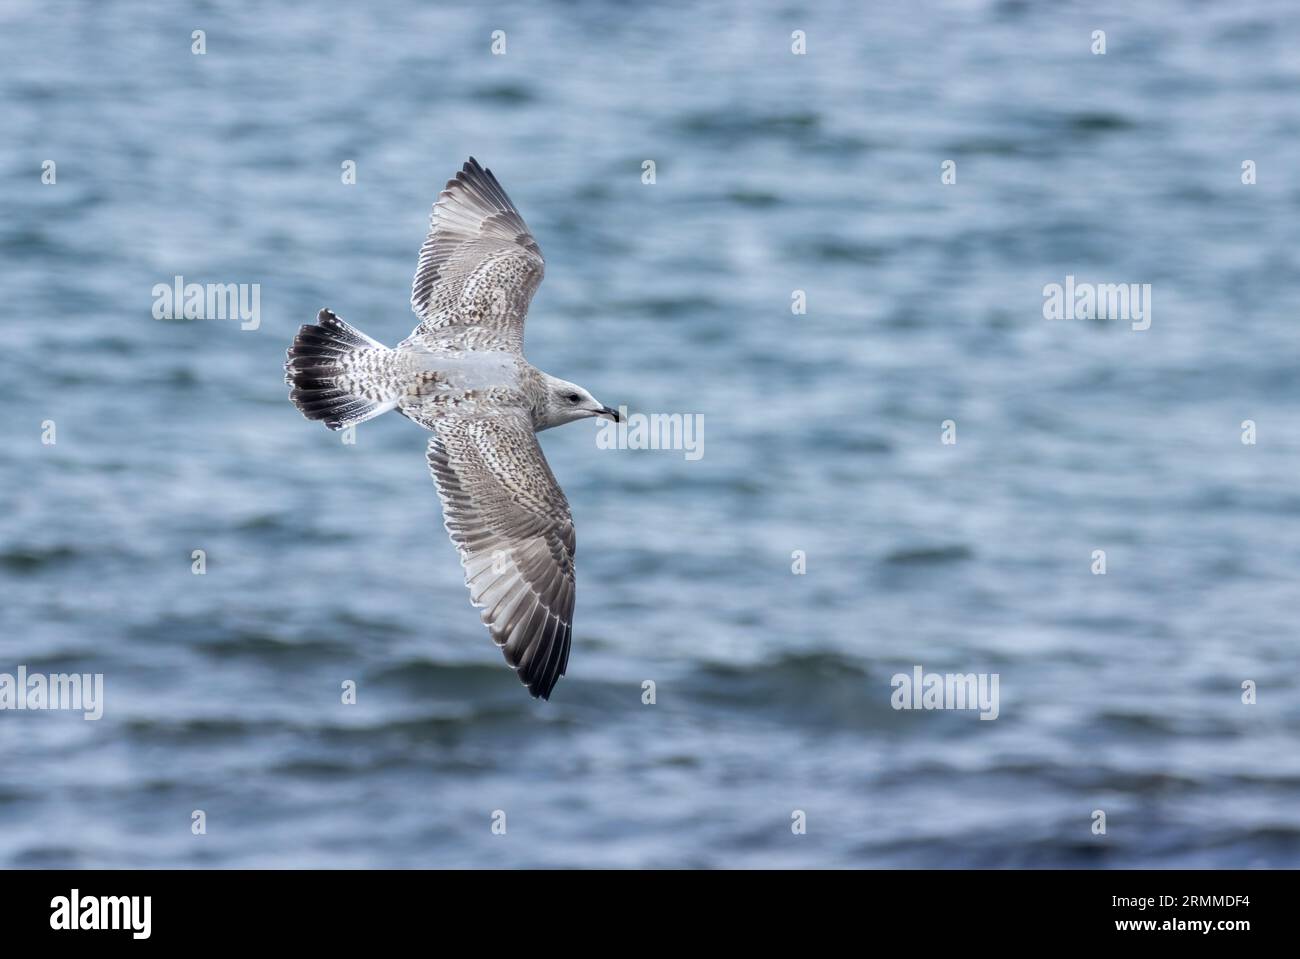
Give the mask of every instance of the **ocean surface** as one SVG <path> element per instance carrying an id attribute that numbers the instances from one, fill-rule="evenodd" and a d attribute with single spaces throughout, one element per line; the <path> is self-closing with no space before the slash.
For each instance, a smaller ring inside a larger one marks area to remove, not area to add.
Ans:
<path id="1" fill-rule="evenodd" d="M 0 242 L 4 401 L 0 429 L 0 673 L 103 673 L 103 719 L 68 711 L 0 711 L 0 864 L 6 867 L 1300 867 L 1300 383 L 1300 8 L 1291 2 L 1082 4 L 1016 2 L 653 4 L 104 4 L 8 0 L 0 10 Z M 397 414 L 360 426 L 351 446 L 293 409 L 281 378 L 286 345 L 323 305 L 389 345 L 410 332 L 409 287 L 432 200 L 470 154 L 494 170 L 527 219 L 548 261 L 526 334 L 530 361 L 634 412 L 702 415 L 704 451 L 600 449 L 592 421 L 545 432 L 541 442 L 576 516 L 579 589 L 570 669 L 548 704 L 529 699 L 472 611 L 424 461 L 424 434 Z M 925 672 L 998 674 L 999 712 L 893 709 L 892 676 Z M 258 321 L 154 319 L 155 286 L 184 282 L 258 285 Z M 1121 318 L 1045 319 L 1044 286 L 1149 283 L 1147 330 Z"/>

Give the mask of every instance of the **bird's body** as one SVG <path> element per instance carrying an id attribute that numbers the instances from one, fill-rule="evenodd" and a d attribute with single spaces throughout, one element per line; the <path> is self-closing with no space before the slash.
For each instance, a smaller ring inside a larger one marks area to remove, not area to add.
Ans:
<path id="1" fill-rule="evenodd" d="M 471 159 L 437 198 L 413 283 L 411 305 L 421 321 L 408 338 L 391 350 L 322 309 L 314 326 L 303 326 L 288 353 L 285 378 L 293 387 L 291 398 L 304 415 L 339 430 L 394 409 L 433 433 L 426 455 L 443 507 L 445 525 L 460 554 L 473 604 L 482 608 L 482 621 L 532 694 L 547 699 L 566 667 L 571 641 L 575 583 L 573 559 L 576 545 L 570 508 L 537 443 L 535 432 L 578 419 L 618 414 L 594 400 L 585 389 L 537 370 L 523 356 L 523 327 L 528 307 L 545 270 L 540 248 L 494 176 Z"/>

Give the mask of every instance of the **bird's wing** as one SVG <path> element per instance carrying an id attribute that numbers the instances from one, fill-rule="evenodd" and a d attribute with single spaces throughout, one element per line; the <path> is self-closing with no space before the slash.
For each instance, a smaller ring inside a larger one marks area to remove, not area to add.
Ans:
<path id="1" fill-rule="evenodd" d="M 566 668 L 570 649 L 575 592 L 574 556 L 577 543 L 569 505 L 541 451 L 527 416 L 521 411 L 492 416 L 454 417 L 439 420 L 428 448 L 428 460 L 443 508 L 445 526 L 460 554 L 473 605 L 482 609 L 481 617 L 496 644 L 534 697 L 547 698 Z"/>
<path id="2" fill-rule="evenodd" d="M 453 179 L 449 180 L 432 208 L 429 233 L 421 249 L 411 295 L 411 307 L 422 320 L 412 338 L 456 327 L 482 327 L 498 332 L 506 344 L 521 352 L 526 311 L 545 271 L 540 249 L 527 226 L 493 174 L 471 157 Z"/>

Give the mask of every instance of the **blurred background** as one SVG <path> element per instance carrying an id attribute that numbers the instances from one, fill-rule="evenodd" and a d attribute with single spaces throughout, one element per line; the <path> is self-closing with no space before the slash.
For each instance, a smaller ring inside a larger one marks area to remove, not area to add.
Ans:
<path id="1" fill-rule="evenodd" d="M 8 0 L 0 20 L 0 300 L 4 304 L 0 671 L 104 673 L 106 714 L 0 712 L 0 864 L 10 867 L 759 867 L 1300 866 L 1296 604 L 1300 546 L 1300 215 L 1300 9 L 1286 2 L 1078 5 L 1024 2 L 651 4 L 91 4 Z M 574 651 L 551 703 L 530 701 L 471 610 L 425 464 L 423 432 L 396 414 L 361 426 L 351 447 L 292 408 L 280 369 L 294 331 L 324 305 L 389 345 L 416 325 L 406 300 L 431 201 L 469 154 L 494 170 L 539 238 L 549 269 L 528 321 L 528 358 L 632 411 L 703 414 L 705 453 L 597 449 L 594 422 L 544 433 L 543 446 L 572 503 L 581 546 Z M 890 677 L 920 664 L 928 671 L 999 673 L 1000 716 L 892 710 Z M 1087 282 L 1152 284 L 1152 323 L 1043 319 L 1043 287 L 1070 274 Z M 260 284 L 260 324 L 153 319 L 153 285 L 186 282 Z M 491 834 L 493 810 L 507 812 L 507 836 Z M 191 835 L 192 811 L 207 813 L 207 835 Z M 206 551 L 207 574 L 191 574 L 192 550 Z"/>

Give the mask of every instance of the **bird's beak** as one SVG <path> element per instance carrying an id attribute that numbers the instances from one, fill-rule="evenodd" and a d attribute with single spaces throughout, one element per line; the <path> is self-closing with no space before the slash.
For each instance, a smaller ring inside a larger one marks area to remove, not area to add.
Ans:
<path id="1" fill-rule="evenodd" d="M 616 409 L 606 406 L 596 412 L 596 415 L 605 417 L 617 424 L 620 420 L 619 412 Z"/>

